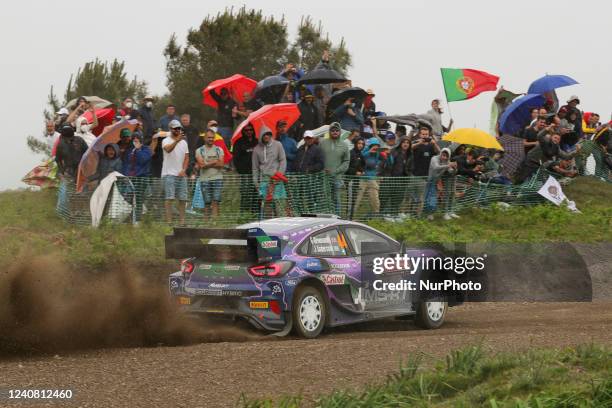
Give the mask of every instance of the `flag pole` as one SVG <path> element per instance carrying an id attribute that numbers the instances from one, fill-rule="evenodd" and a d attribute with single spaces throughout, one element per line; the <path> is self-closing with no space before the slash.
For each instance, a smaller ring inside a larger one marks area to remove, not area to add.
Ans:
<path id="1" fill-rule="evenodd" d="M 440 71 L 441 77 L 443 81 L 443 87 L 446 100 L 447 104 L 448 113 L 451 121 L 452 119 L 453 121 L 452 113 L 450 105 L 450 103 L 448 100 L 448 96 L 446 91 L 446 87 L 444 83 L 444 78 L 442 68 L 440 68 Z M 449 130 L 450 132 L 450 128 L 449 126 Z"/>

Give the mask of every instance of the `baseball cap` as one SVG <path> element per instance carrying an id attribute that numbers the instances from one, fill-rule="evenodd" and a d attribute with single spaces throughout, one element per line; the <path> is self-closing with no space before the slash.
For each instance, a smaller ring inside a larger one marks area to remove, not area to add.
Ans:
<path id="1" fill-rule="evenodd" d="M 171 129 L 180 128 L 182 129 L 183 127 L 181 123 L 177 120 L 172 120 L 171 122 L 170 120 L 169 127 Z"/>
<path id="2" fill-rule="evenodd" d="M 575 100 L 579 102 L 577 103 L 580 103 L 580 100 L 578 96 L 576 95 L 572 95 L 567 101 L 567 103 L 569 103 Z"/>
<path id="3" fill-rule="evenodd" d="M 334 122 L 330 124 L 330 130 L 335 129 L 341 130 L 341 126 L 338 122 Z"/>
<path id="4" fill-rule="evenodd" d="M 313 134 L 312 130 L 306 130 L 303 135 L 304 138 L 308 138 L 306 137 L 313 138 L 314 136 L 314 132 Z"/>
<path id="5" fill-rule="evenodd" d="M 60 109 L 57 113 L 59 115 L 69 115 L 69 112 L 67 108 L 64 107 Z"/>
<path id="6" fill-rule="evenodd" d="M 385 135 L 385 139 L 388 140 L 392 139 L 396 137 L 395 133 L 394 133 L 391 131 L 387 131 Z"/>
<path id="7" fill-rule="evenodd" d="M 120 131 L 120 137 L 122 138 L 126 137 L 130 137 L 132 136 L 132 132 L 127 128 L 125 128 Z"/>
<path id="8" fill-rule="evenodd" d="M 144 98 L 145 102 L 146 100 L 150 100 L 153 101 L 154 99 L 155 98 L 151 95 L 146 95 Z"/>
<path id="9" fill-rule="evenodd" d="M 374 89 L 369 88 L 371 89 L 367 89 L 366 93 L 369 95 L 375 96 L 375 94 L 373 90 Z"/>

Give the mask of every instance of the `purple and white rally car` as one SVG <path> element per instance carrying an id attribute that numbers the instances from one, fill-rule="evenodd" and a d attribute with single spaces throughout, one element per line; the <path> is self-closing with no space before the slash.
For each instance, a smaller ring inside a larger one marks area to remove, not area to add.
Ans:
<path id="1" fill-rule="evenodd" d="M 372 272 L 375 257 L 392 257 L 398 254 L 436 255 L 434 250 L 408 248 L 386 235 L 366 225 L 328 216 L 311 216 L 278 218 L 241 225 L 233 229 L 205 229 L 175 228 L 173 234 L 166 237 L 166 258 L 181 259 L 181 270 L 169 276 L 170 295 L 186 313 L 197 315 L 214 315 L 233 318 L 244 318 L 258 328 L 273 332 L 278 335 L 286 335 L 293 329 L 297 335 L 308 338 L 317 337 L 324 328 L 389 317 L 413 317 L 419 326 L 429 329 L 439 328 L 442 324 L 448 307 L 463 302 L 461 294 L 450 296 L 446 293 L 414 290 L 406 290 L 406 282 L 424 279 L 423 271 L 389 270 L 378 274 Z M 444 280 L 443 271 L 436 277 L 429 270 L 427 279 Z"/>

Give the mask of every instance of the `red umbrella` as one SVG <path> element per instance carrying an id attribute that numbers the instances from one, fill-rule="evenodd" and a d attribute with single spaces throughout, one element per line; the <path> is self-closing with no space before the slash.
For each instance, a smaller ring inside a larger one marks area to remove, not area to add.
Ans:
<path id="1" fill-rule="evenodd" d="M 84 154 L 81 159 L 78 170 L 77 183 L 77 192 L 81 192 L 86 182 L 88 177 L 92 176 L 96 172 L 99 161 L 99 157 L 104 151 L 105 146 L 110 143 L 117 143 L 120 139 L 120 133 L 122 129 L 127 128 L 133 132 L 137 124 L 137 120 L 125 120 L 125 119 L 108 127 L 105 132 L 100 135 L 88 149 Z"/>
<path id="2" fill-rule="evenodd" d="M 92 130 L 92 133 L 98 137 L 103 131 L 105 127 L 111 124 L 115 116 L 115 110 L 112 108 L 104 108 L 102 109 L 96 109 L 95 112 L 98 119 L 98 126 Z M 92 123 L 93 119 L 92 115 L 90 111 L 86 111 L 82 116 L 89 122 L 87 123 Z"/>
<path id="3" fill-rule="evenodd" d="M 267 126 L 272 132 L 275 137 L 277 121 L 284 120 L 287 122 L 287 127 L 291 127 L 301 115 L 296 103 L 279 103 L 281 104 L 266 105 L 258 110 L 253 112 L 238 126 L 233 135 L 231 142 L 232 146 L 242 135 L 242 130 L 249 122 L 254 128 L 256 137 L 259 137 L 260 130 L 263 125 Z"/>
<path id="4" fill-rule="evenodd" d="M 210 91 L 214 89 L 218 94 L 222 88 L 227 88 L 233 99 L 239 102 L 244 102 L 244 93 L 247 92 L 251 93 L 257 85 L 257 82 L 240 74 L 236 74 L 230 77 L 213 81 L 202 91 L 203 99 L 203 103 L 216 109 L 219 106 L 210 93 Z"/>

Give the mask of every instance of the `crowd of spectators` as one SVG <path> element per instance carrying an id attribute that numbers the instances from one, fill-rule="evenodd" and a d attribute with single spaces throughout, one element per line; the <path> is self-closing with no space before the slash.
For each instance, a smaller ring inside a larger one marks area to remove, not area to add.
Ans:
<path id="1" fill-rule="evenodd" d="M 456 192 L 456 175 L 471 183 L 490 183 L 506 186 L 526 182 L 543 168 L 560 177 L 575 177 L 579 172 L 575 159 L 581 150 L 581 142 L 588 140 L 599 146 L 609 167 L 612 148 L 610 122 L 602 124 L 600 114 L 579 111 L 580 98 L 573 96 L 558 110 L 546 105 L 532 110 L 530 122 L 516 136 L 523 140 L 524 158 L 511 174 L 504 170 L 504 152 L 448 143 L 442 140 L 443 135 L 451 130 L 453 123 L 443 124 L 440 100 L 434 99 L 427 113 L 429 119 L 410 129 L 381 118 L 386 115 L 377 109 L 374 90 L 368 89 L 365 99 L 349 98 L 332 111 L 325 106 L 334 90 L 330 85 L 320 85 L 310 89 L 297 87 L 292 80 L 278 102 L 297 101 L 300 115 L 296 123 L 290 125 L 284 120 L 277 121 L 275 132 L 263 125 L 257 135 L 251 123 L 243 127 L 241 136 L 232 146 L 231 139 L 238 124 L 262 106 L 262 101 L 247 93 L 239 102 L 224 88 L 211 94 L 218 105 L 215 119 L 208 122 L 204 130 L 192 125 L 189 113 L 178 115 L 176 106 L 169 103 L 163 116 L 156 119 L 153 108 L 156 99 L 148 95 L 137 104 L 130 97 L 121 102 L 115 121 L 134 118 L 138 123 L 134 131 L 122 129 L 118 143 L 105 146 L 95 174 L 86 181 L 95 183 L 114 171 L 135 178 L 161 178 L 167 221 L 172 221 L 176 201 L 180 222 L 184 223 L 189 179 L 199 179 L 205 206 L 205 217 L 218 217 L 225 173 L 232 172 L 242 175 L 240 185 L 240 212 L 259 213 L 261 201 L 271 198 L 277 204 L 287 197 L 285 173 L 308 175 L 325 174 L 331 178 L 331 198 L 339 214 L 342 193 L 348 205 L 346 216 L 352 219 L 367 196 L 371 216 L 398 214 L 402 203 L 408 200 L 411 213 L 431 218 L 441 205 L 444 219 L 459 218 L 452 210 Z M 45 138 L 53 149 L 60 177 L 73 184 L 82 155 L 95 140 L 92 130 L 98 125 L 94 106 L 82 97 L 73 110 L 63 108 L 58 111 L 55 120 L 46 122 Z M 302 183 L 293 192 L 293 199 L 305 203 L 303 210 L 316 210 L 307 198 L 316 186 Z M 136 190 L 138 212 L 142 212 L 142 196 L 148 183 L 144 182 Z M 296 68 L 290 65 L 282 74 L 292 78 L 297 73 Z M 314 133 L 324 125 L 329 125 L 323 137 Z M 417 176 L 420 182 L 407 182 L 409 176 Z"/>

